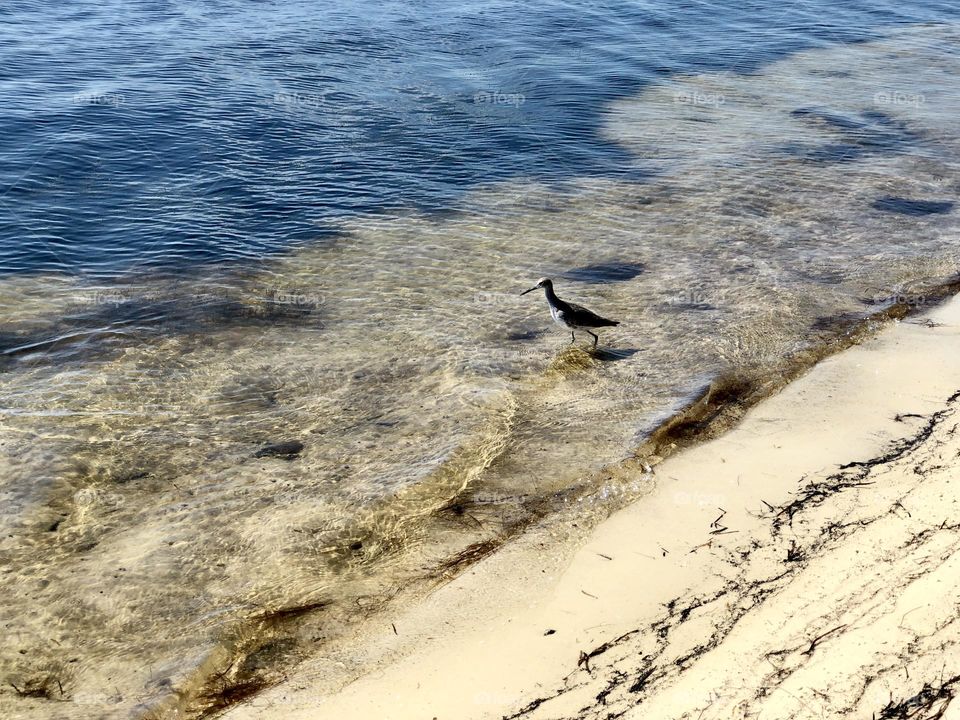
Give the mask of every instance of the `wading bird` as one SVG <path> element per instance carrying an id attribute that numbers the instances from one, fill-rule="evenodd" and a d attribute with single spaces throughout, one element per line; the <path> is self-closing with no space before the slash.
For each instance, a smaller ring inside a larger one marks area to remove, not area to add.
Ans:
<path id="1" fill-rule="evenodd" d="M 570 329 L 572 338 L 571 343 L 575 342 L 575 331 L 579 329 L 585 331 L 593 337 L 593 347 L 597 346 L 598 336 L 587 328 L 595 328 L 619 325 L 619 321 L 615 321 L 604 318 L 579 305 L 562 300 L 554 292 L 552 280 L 548 278 L 541 278 L 535 286 L 523 292 L 521 296 L 540 288 L 544 288 L 546 298 L 554 321 Z"/>

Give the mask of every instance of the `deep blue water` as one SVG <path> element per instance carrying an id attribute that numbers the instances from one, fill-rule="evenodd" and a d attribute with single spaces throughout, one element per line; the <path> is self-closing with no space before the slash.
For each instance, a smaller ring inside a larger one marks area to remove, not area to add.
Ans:
<path id="1" fill-rule="evenodd" d="M 581 175 L 644 181 L 622 149 L 604 140 L 598 132 L 605 104 L 671 74 L 720 69 L 748 72 L 800 48 L 874 38 L 895 25 L 959 19 L 957 2 L 805 0 L 801 3 L 668 1 L 660 2 L 439 2 L 435 0 L 383 3 L 222 0 L 220 1 L 11 2 L 0 10 L 0 274 L 54 271 L 98 276 L 254 259 L 303 243 L 328 242 L 346 217 L 414 208 L 430 213 L 453 209 L 464 192 L 482 183 L 518 177 L 558 183 Z"/>

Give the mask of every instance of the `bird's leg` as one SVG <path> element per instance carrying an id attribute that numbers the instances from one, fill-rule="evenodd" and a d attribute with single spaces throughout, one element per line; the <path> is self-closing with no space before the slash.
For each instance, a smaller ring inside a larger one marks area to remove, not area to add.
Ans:
<path id="1" fill-rule="evenodd" d="M 587 333 L 594 337 L 593 343 L 593 347 L 596 348 L 597 346 L 598 340 L 598 336 L 592 332 L 588 330 Z"/>
<path id="2" fill-rule="evenodd" d="M 575 333 L 572 329 L 571 334 L 571 344 L 574 344 L 575 342 Z"/>

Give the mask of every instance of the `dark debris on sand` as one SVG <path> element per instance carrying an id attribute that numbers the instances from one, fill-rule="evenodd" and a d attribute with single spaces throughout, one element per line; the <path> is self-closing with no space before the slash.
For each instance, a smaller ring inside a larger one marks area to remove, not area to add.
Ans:
<path id="1" fill-rule="evenodd" d="M 564 720 L 591 718 L 610 720 L 622 717 L 641 704 L 647 692 L 655 692 L 658 684 L 680 675 L 704 655 L 721 644 L 743 617 L 776 593 L 815 556 L 818 548 L 873 520 L 867 519 L 842 525 L 828 524 L 810 547 L 800 547 L 794 539 L 785 550 L 784 570 L 770 577 L 750 578 L 742 575 L 728 580 L 715 591 L 690 597 L 677 597 L 665 605 L 664 613 L 647 627 L 630 630 L 581 654 L 575 668 L 554 691 L 537 697 L 502 720 L 513 720 L 540 715 L 537 710 L 568 693 L 594 688 L 593 701 L 581 707 L 574 716 L 562 716 Z M 903 459 L 919 448 L 956 408 L 960 390 L 949 397 L 945 409 L 921 418 L 926 421 L 914 434 L 893 443 L 885 452 L 871 459 L 848 463 L 824 482 L 812 482 L 802 488 L 795 499 L 779 507 L 767 504 L 774 539 L 796 515 L 820 504 L 831 495 L 872 483 L 867 479 L 876 469 Z M 874 716 L 874 720 L 940 720 L 957 691 L 960 675 L 932 684 L 928 681 L 914 697 L 890 702 Z M 670 662 L 666 657 L 671 635 L 701 609 L 720 603 L 729 608 L 708 638 Z M 786 658 L 804 662 L 847 626 L 839 624 L 804 640 L 801 644 L 767 655 L 775 669 L 769 680 L 775 684 L 793 672 Z M 744 565 L 760 544 L 755 541 L 752 547 L 734 555 L 734 562 Z M 749 393 L 749 388 L 735 385 L 725 390 L 736 396 Z M 758 698 L 770 689 L 762 689 Z"/>
<path id="2" fill-rule="evenodd" d="M 960 680 L 960 675 L 955 675 L 935 686 L 925 683 L 920 691 L 915 695 L 895 703 L 892 698 L 879 714 L 874 713 L 873 720 L 940 720 L 945 714 L 948 707 L 956 694 L 956 687 Z"/>

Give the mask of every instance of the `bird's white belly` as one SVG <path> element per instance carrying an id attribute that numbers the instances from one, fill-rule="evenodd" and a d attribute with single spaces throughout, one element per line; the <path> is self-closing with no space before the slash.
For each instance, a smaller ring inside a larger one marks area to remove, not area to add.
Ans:
<path id="1" fill-rule="evenodd" d="M 568 328 L 572 326 L 565 317 L 566 316 L 555 308 L 551 306 L 550 309 L 551 315 L 553 319 L 556 323 Z"/>

